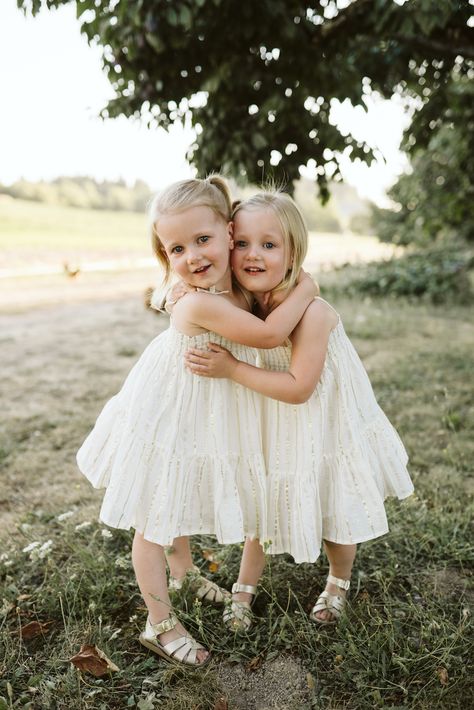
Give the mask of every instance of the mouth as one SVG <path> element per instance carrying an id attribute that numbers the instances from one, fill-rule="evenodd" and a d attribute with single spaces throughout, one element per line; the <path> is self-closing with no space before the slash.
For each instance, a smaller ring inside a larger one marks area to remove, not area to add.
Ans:
<path id="1" fill-rule="evenodd" d="M 208 264 L 201 267 L 200 267 L 193 272 L 195 274 L 202 274 L 207 272 L 211 265 L 212 264 Z"/>
<path id="2" fill-rule="evenodd" d="M 265 271 L 265 269 L 257 267 L 247 267 L 243 270 L 247 273 L 252 274 L 264 273 Z"/>

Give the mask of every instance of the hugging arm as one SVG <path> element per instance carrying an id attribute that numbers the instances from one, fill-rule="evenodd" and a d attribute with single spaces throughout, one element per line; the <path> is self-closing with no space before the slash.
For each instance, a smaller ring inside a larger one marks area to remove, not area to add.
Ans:
<path id="1" fill-rule="evenodd" d="M 186 313 L 188 320 L 197 326 L 216 333 L 228 339 L 248 346 L 262 348 L 271 348 L 283 343 L 302 317 L 304 312 L 317 294 L 318 288 L 309 275 L 304 274 L 299 282 L 290 295 L 263 321 L 259 318 L 244 310 L 233 305 L 226 299 L 218 299 L 211 295 L 201 293 L 189 294 L 174 306 L 175 312 L 186 302 Z M 209 307 L 209 298 L 213 298 L 212 308 Z"/>
<path id="2" fill-rule="evenodd" d="M 265 370 L 237 360 L 226 349 L 210 343 L 211 350 L 207 351 L 192 349 L 185 355 L 186 364 L 194 374 L 211 377 L 226 377 L 266 396 L 288 403 L 299 404 L 307 401 L 317 386 L 324 366 L 329 336 L 334 324 L 334 315 L 315 302 L 308 308 L 294 333 L 292 344 L 292 355 L 289 370 L 284 372 Z"/>

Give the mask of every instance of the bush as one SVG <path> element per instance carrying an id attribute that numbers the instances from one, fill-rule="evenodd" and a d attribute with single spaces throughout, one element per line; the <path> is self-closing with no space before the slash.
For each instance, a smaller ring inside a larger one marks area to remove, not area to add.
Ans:
<path id="1" fill-rule="evenodd" d="M 375 296 L 403 296 L 419 298 L 423 297 L 436 304 L 452 301 L 460 303 L 470 303 L 474 296 L 469 272 L 474 266 L 474 257 L 472 253 L 445 248 L 441 249 L 410 253 L 386 262 L 378 262 L 362 267 L 350 281 L 344 290 Z"/>

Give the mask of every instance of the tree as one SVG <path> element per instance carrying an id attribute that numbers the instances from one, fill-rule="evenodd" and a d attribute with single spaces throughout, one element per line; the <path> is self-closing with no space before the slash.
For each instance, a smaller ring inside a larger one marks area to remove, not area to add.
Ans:
<path id="1" fill-rule="evenodd" d="M 117 94 L 104 111 L 103 116 L 145 116 L 149 123 L 166 127 L 178 120 L 190 121 L 197 131 L 197 142 L 191 146 L 189 156 L 201 173 L 217 168 L 257 183 L 278 162 L 278 174 L 291 181 L 299 176 L 299 167 L 310 160 L 316 163 L 321 196 L 327 197 L 327 178 L 340 179 L 339 156 L 344 150 L 367 161 L 373 155 L 370 148 L 339 132 L 329 121 L 331 99 L 350 99 L 353 104 L 363 104 L 365 96 L 375 90 L 387 98 L 396 92 L 419 109 L 406 138 L 409 151 L 416 144 L 427 145 L 433 132 L 447 120 L 463 120 L 461 116 L 447 118 L 449 89 L 454 69 L 464 76 L 474 72 L 474 50 L 469 23 L 471 9 L 467 0 L 321 0 L 308 3 L 286 0 L 77 0 L 77 13 L 88 40 L 102 45 L 104 66 Z M 54 8 L 71 0 L 17 0 L 19 6 L 36 14 L 43 5 Z"/>
<path id="2" fill-rule="evenodd" d="M 381 239 L 407 245 L 413 242 L 421 246 L 437 243 L 474 241 L 474 213 L 472 207 L 474 200 L 474 111 L 474 85 L 466 77 L 457 77 L 450 83 L 449 111 L 454 114 L 463 112 L 467 120 L 466 125 L 460 126 L 445 119 L 438 130 L 433 131 L 426 146 L 417 146 L 413 154 L 412 173 L 402 176 L 388 194 L 395 206 L 394 210 L 374 209 L 373 218 L 377 233 Z"/>

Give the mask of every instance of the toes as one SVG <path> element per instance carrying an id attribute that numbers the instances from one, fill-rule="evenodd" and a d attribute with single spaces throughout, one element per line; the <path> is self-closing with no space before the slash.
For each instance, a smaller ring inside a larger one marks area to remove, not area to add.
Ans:
<path id="1" fill-rule="evenodd" d="M 197 651 L 197 655 L 196 657 L 199 665 L 205 662 L 209 656 L 209 652 L 205 650 L 199 650 Z"/>

